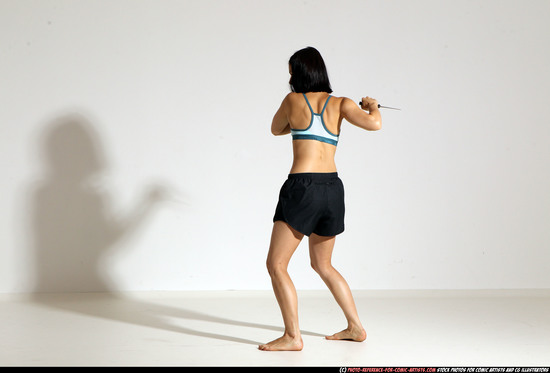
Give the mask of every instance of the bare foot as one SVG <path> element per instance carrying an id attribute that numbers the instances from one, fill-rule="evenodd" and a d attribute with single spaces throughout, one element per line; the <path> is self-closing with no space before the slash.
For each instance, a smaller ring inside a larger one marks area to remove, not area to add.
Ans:
<path id="1" fill-rule="evenodd" d="M 300 336 L 293 338 L 286 334 L 281 337 L 264 345 L 260 345 L 258 348 L 264 351 L 301 351 L 303 347 L 303 342 Z"/>
<path id="2" fill-rule="evenodd" d="M 367 335 L 364 329 L 356 329 L 352 328 L 352 329 L 349 328 L 342 331 L 331 336 L 324 337 L 328 340 L 349 340 L 354 341 L 361 342 L 365 340 Z"/>

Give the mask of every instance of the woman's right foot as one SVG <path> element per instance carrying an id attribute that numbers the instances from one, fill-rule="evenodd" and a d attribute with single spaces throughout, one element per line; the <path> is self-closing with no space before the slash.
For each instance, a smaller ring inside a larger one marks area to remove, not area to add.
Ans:
<path id="1" fill-rule="evenodd" d="M 362 328 L 348 328 L 344 330 L 331 336 L 324 337 L 328 340 L 347 340 L 361 342 L 365 340 L 367 336 L 365 330 Z"/>

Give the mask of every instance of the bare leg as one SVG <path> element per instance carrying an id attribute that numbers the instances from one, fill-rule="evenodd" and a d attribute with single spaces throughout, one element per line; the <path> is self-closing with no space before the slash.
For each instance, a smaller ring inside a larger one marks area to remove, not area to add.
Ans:
<path id="1" fill-rule="evenodd" d="M 273 289 L 281 311 L 285 327 L 285 331 L 282 337 L 263 345 L 258 346 L 260 350 L 268 351 L 301 350 L 303 346 L 298 320 L 298 311 L 296 290 L 290 277 L 287 271 L 289 261 L 304 236 L 282 221 L 276 221 L 274 224 L 267 261 L 267 267 L 271 278 Z"/>
<path id="2" fill-rule="evenodd" d="M 348 327 L 344 330 L 331 336 L 327 336 L 326 339 L 335 340 L 351 340 L 360 342 L 366 340 L 366 333 L 359 319 L 355 304 L 350 288 L 345 280 L 336 269 L 332 266 L 331 261 L 332 253 L 335 242 L 335 237 L 325 237 L 312 234 L 309 239 L 310 255 L 312 268 L 318 273 L 329 289 L 340 307 L 343 311 L 348 323 Z"/>

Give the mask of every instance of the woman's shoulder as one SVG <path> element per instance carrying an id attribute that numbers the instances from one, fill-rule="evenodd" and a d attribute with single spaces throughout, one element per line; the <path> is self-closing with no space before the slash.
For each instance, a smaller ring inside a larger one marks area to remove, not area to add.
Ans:
<path id="1" fill-rule="evenodd" d="M 338 101 L 351 100 L 347 97 L 343 96 L 339 96 L 333 95 L 331 93 L 331 99 L 335 99 L 333 100 Z"/>
<path id="2" fill-rule="evenodd" d="M 302 99 L 303 101 L 303 94 L 301 93 L 294 92 L 290 92 L 285 96 L 285 100 L 290 101 L 295 101 L 299 99 Z"/>
<path id="3" fill-rule="evenodd" d="M 356 106 L 355 101 L 346 96 L 336 97 L 338 96 L 333 96 L 334 100 L 334 105 L 338 105 L 342 111 L 350 108 L 354 106 Z"/>
<path id="4" fill-rule="evenodd" d="M 288 108 L 295 107 L 299 105 L 305 105 L 305 102 L 302 93 L 290 92 L 284 98 L 282 102 L 282 105 Z"/>
<path id="5" fill-rule="evenodd" d="M 331 95 L 331 100 L 330 98 L 331 103 L 333 106 L 337 106 L 341 108 L 344 106 L 350 104 L 348 103 L 353 103 L 353 101 L 347 97 L 343 96 L 339 96 Z"/>

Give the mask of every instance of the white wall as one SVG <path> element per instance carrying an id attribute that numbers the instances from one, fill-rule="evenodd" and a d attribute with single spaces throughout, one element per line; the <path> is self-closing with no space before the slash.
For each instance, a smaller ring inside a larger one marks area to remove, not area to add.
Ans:
<path id="1" fill-rule="evenodd" d="M 344 124 L 336 160 L 346 188 L 346 232 L 337 239 L 334 262 L 355 289 L 550 288 L 550 132 L 548 106 L 550 95 L 550 27 L 547 20 L 549 1 L 277 1 L 13 0 L 0 0 L 0 166 L 0 292 L 126 290 L 271 289 L 265 263 L 277 195 L 291 165 L 291 138 L 270 135 L 271 118 L 288 89 L 287 60 L 294 51 L 312 44 L 325 56 L 335 94 L 357 99 L 368 94 L 386 105 L 401 107 L 401 112 L 383 111 L 383 129 L 372 134 Z M 298 289 L 325 288 L 309 267 L 306 241 L 292 260 L 290 272 Z M 154 184 L 168 190 L 169 198 L 153 207 L 145 195 Z"/>

